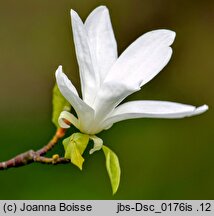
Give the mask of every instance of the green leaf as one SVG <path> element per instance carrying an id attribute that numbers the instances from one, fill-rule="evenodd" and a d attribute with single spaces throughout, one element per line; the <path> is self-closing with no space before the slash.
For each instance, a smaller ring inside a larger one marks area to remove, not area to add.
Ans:
<path id="1" fill-rule="evenodd" d="M 74 140 L 79 150 L 81 155 L 82 155 L 87 146 L 87 145 L 89 141 L 89 135 L 80 133 L 75 133 L 71 136 L 73 136 L 73 140 Z"/>
<path id="2" fill-rule="evenodd" d="M 59 90 L 58 86 L 57 85 L 56 83 L 53 89 L 53 97 L 52 101 L 53 107 L 52 122 L 54 123 L 56 127 L 59 127 L 58 123 L 58 119 L 61 112 L 65 110 L 70 112 L 71 106 L 69 103 L 63 96 Z"/>
<path id="3" fill-rule="evenodd" d="M 89 135 L 80 133 L 74 133 L 69 137 L 63 140 L 63 143 L 65 151 L 65 155 L 64 157 L 71 160 L 71 162 L 82 170 L 82 166 L 84 161 L 84 159 L 82 156 L 86 148 L 89 141 Z"/>
<path id="4" fill-rule="evenodd" d="M 102 149 L 103 149 L 105 155 L 106 161 L 106 166 L 107 170 L 110 180 L 112 188 L 113 193 L 114 195 L 117 191 L 119 186 L 120 180 L 121 171 L 118 158 L 116 154 L 111 150 L 107 147 L 103 145 Z"/>

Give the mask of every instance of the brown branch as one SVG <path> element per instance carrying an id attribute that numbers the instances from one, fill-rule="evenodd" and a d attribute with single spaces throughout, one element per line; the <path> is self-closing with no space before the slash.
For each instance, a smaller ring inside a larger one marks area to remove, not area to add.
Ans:
<path id="1" fill-rule="evenodd" d="M 45 154 L 54 147 L 55 144 L 57 144 L 58 140 L 62 138 L 63 137 L 64 137 L 66 130 L 67 129 L 59 128 L 56 132 L 52 139 L 49 142 L 49 143 L 42 148 L 36 152 L 39 155 L 43 155 Z"/>
<path id="2" fill-rule="evenodd" d="M 62 157 L 61 156 L 60 158 L 58 154 L 56 154 L 51 157 L 53 158 L 42 157 L 44 156 L 39 156 L 35 157 L 34 161 L 36 162 L 48 164 L 53 164 L 66 163 L 70 163 L 70 160 Z"/>
<path id="3" fill-rule="evenodd" d="M 33 158 L 35 153 L 33 150 L 30 150 L 28 151 L 18 155 L 11 159 L 7 161 L 3 162 L 0 163 L 0 170 L 9 168 L 13 167 L 17 167 L 25 165 L 30 163 L 33 162 Z"/>
<path id="4" fill-rule="evenodd" d="M 67 163 L 71 161 L 69 160 L 64 158 L 60 158 L 59 155 L 53 155 L 52 158 L 43 157 L 42 155 L 46 154 L 49 151 L 57 144 L 58 140 L 65 136 L 66 129 L 59 128 L 56 132 L 52 139 L 49 142 L 49 143 L 37 151 L 31 150 L 28 151 L 18 155 L 7 161 L 3 162 L 0 163 L 0 170 L 3 170 L 8 168 L 15 167 L 23 166 L 30 163 L 35 162 L 37 162 L 49 164 L 54 164 Z"/>

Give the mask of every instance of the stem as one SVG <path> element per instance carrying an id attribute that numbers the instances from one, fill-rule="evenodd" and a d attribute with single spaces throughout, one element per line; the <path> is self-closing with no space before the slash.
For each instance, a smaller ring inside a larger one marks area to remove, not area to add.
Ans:
<path id="1" fill-rule="evenodd" d="M 50 150 L 57 144 L 58 140 L 62 138 L 63 137 L 64 137 L 66 130 L 67 129 L 59 128 L 56 132 L 52 139 L 49 142 L 49 143 L 42 148 L 37 151 L 36 153 L 39 155 L 43 155 L 45 154 Z"/>
<path id="2" fill-rule="evenodd" d="M 53 164 L 66 163 L 70 163 L 70 160 L 62 157 L 60 157 L 58 156 L 60 155 L 56 154 L 51 157 L 53 158 L 42 157 L 44 156 L 37 156 L 35 157 L 34 162 L 38 162 L 48 164 Z"/>
<path id="3" fill-rule="evenodd" d="M 48 164 L 55 164 L 66 163 L 70 162 L 70 160 L 65 158 L 61 158 L 57 155 L 53 155 L 52 158 L 43 157 L 42 155 L 44 155 L 49 151 L 57 144 L 58 140 L 65 136 L 66 129 L 60 128 L 56 130 L 56 132 L 52 139 L 49 142 L 49 143 L 37 151 L 31 150 L 28 151 L 18 155 L 7 161 L 3 162 L 0 163 L 0 170 L 4 170 L 8 168 L 15 167 L 23 166 L 33 162 L 38 162 Z"/>
<path id="4" fill-rule="evenodd" d="M 7 161 L 3 162 L 0 163 L 0 169 L 6 169 L 12 167 L 17 167 L 25 165 L 30 163 L 33 162 L 33 158 L 35 153 L 33 150 L 30 150 L 28 151 L 18 155 L 11 159 Z"/>

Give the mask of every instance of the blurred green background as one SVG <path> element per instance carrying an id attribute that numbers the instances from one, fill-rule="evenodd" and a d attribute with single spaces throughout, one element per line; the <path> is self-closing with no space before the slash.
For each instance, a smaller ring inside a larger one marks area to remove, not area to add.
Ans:
<path id="1" fill-rule="evenodd" d="M 166 28 L 176 31 L 177 36 L 173 46 L 173 56 L 166 68 L 140 91 L 130 96 L 127 100 L 151 99 L 175 101 L 199 106 L 206 103 L 211 108 L 203 115 L 179 120 L 147 119 L 140 119 L 121 122 L 116 124 L 109 131 L 103 131 L 100 135 L 104 142 L 118 154 L 122 169 L 121 184 L 117 194 L 112 197 L 110 183 L 106 172 L 103 152 L 98 152 L 89 157 L 86 151 L 84 167 L 82 172 L 70 164 L 53 166 L 40 164 L 35 164 L 0 172 L 0 199 L 214 199 L 214 164 L 213 119 L 214 93 L 213 89 L 214 69 L 214 1 L 148 0 L 32 0 L 12 0 L 6 1 L 0 0 L 0 120 L 0 160 L 5 161 L 13 156 L 29 149 L 39 149 L 54 135 L 55 129 L 51 122 L 52 103 L 51 99 L 53 86 L 55 82 L 54 73 L 60 63 L 76 87 L 80 90 L 80 84 L 71 31 L 69 9 L 75 9 L 84 20 L 94 7 L 105 5 L 109 8 L 112 22 L 120 53 L 132 42 L 142 34 L 153 29 Z M 63 146 L 59 144 L 49 155 L 57 153 L 63 154 Z"/>

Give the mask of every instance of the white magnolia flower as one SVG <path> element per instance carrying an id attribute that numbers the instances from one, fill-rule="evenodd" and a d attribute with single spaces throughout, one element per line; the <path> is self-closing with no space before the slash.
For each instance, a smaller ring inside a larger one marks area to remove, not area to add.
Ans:
<path id="1" fill-rule="evenodd" d="M 104 6 L 99 6 L 89 15 L 84 24 L 76 12 L 71 9 L 71 17 L 74 40 L 77 58 L 80 70 L 80 74 L 82 95 L 82 99 L 80 98 L 76 89 L 71 82 L 63 72 L 60 65 L 56 72 L 56 78 L 58 86 L 63 96 L 68 100 L 75 110 L 78 118 L 68 112 L 63 111 L 59 118 L 60 127 L 67 128 L 70 126 L 63 121 L 65 119 L 73 124 L 83 133 L 94 135 L 105 129 L 109 129 L 115 123 L 123 120 L 137 118 L 181 118 L 201 114 L 207 110 L 208 106 L 204 105 L 197 108 L 194 106 L 172 102 L 160 101 L 151 101 L 147 100 L 127 102 L 119 105 L 126 97 L 135 92 L 157 75 L 165 66 L 171 58 L 172 50 L 170 46 L 173 42 L 175 37 L 175 32 L 163 29 L 148 32 L 140 37 L 134 42 L 118 57 L 117 51 L 117 47 L 110 19 L 108 9 Z M 101 145 L 97 142 L 97 146 Z"/>

